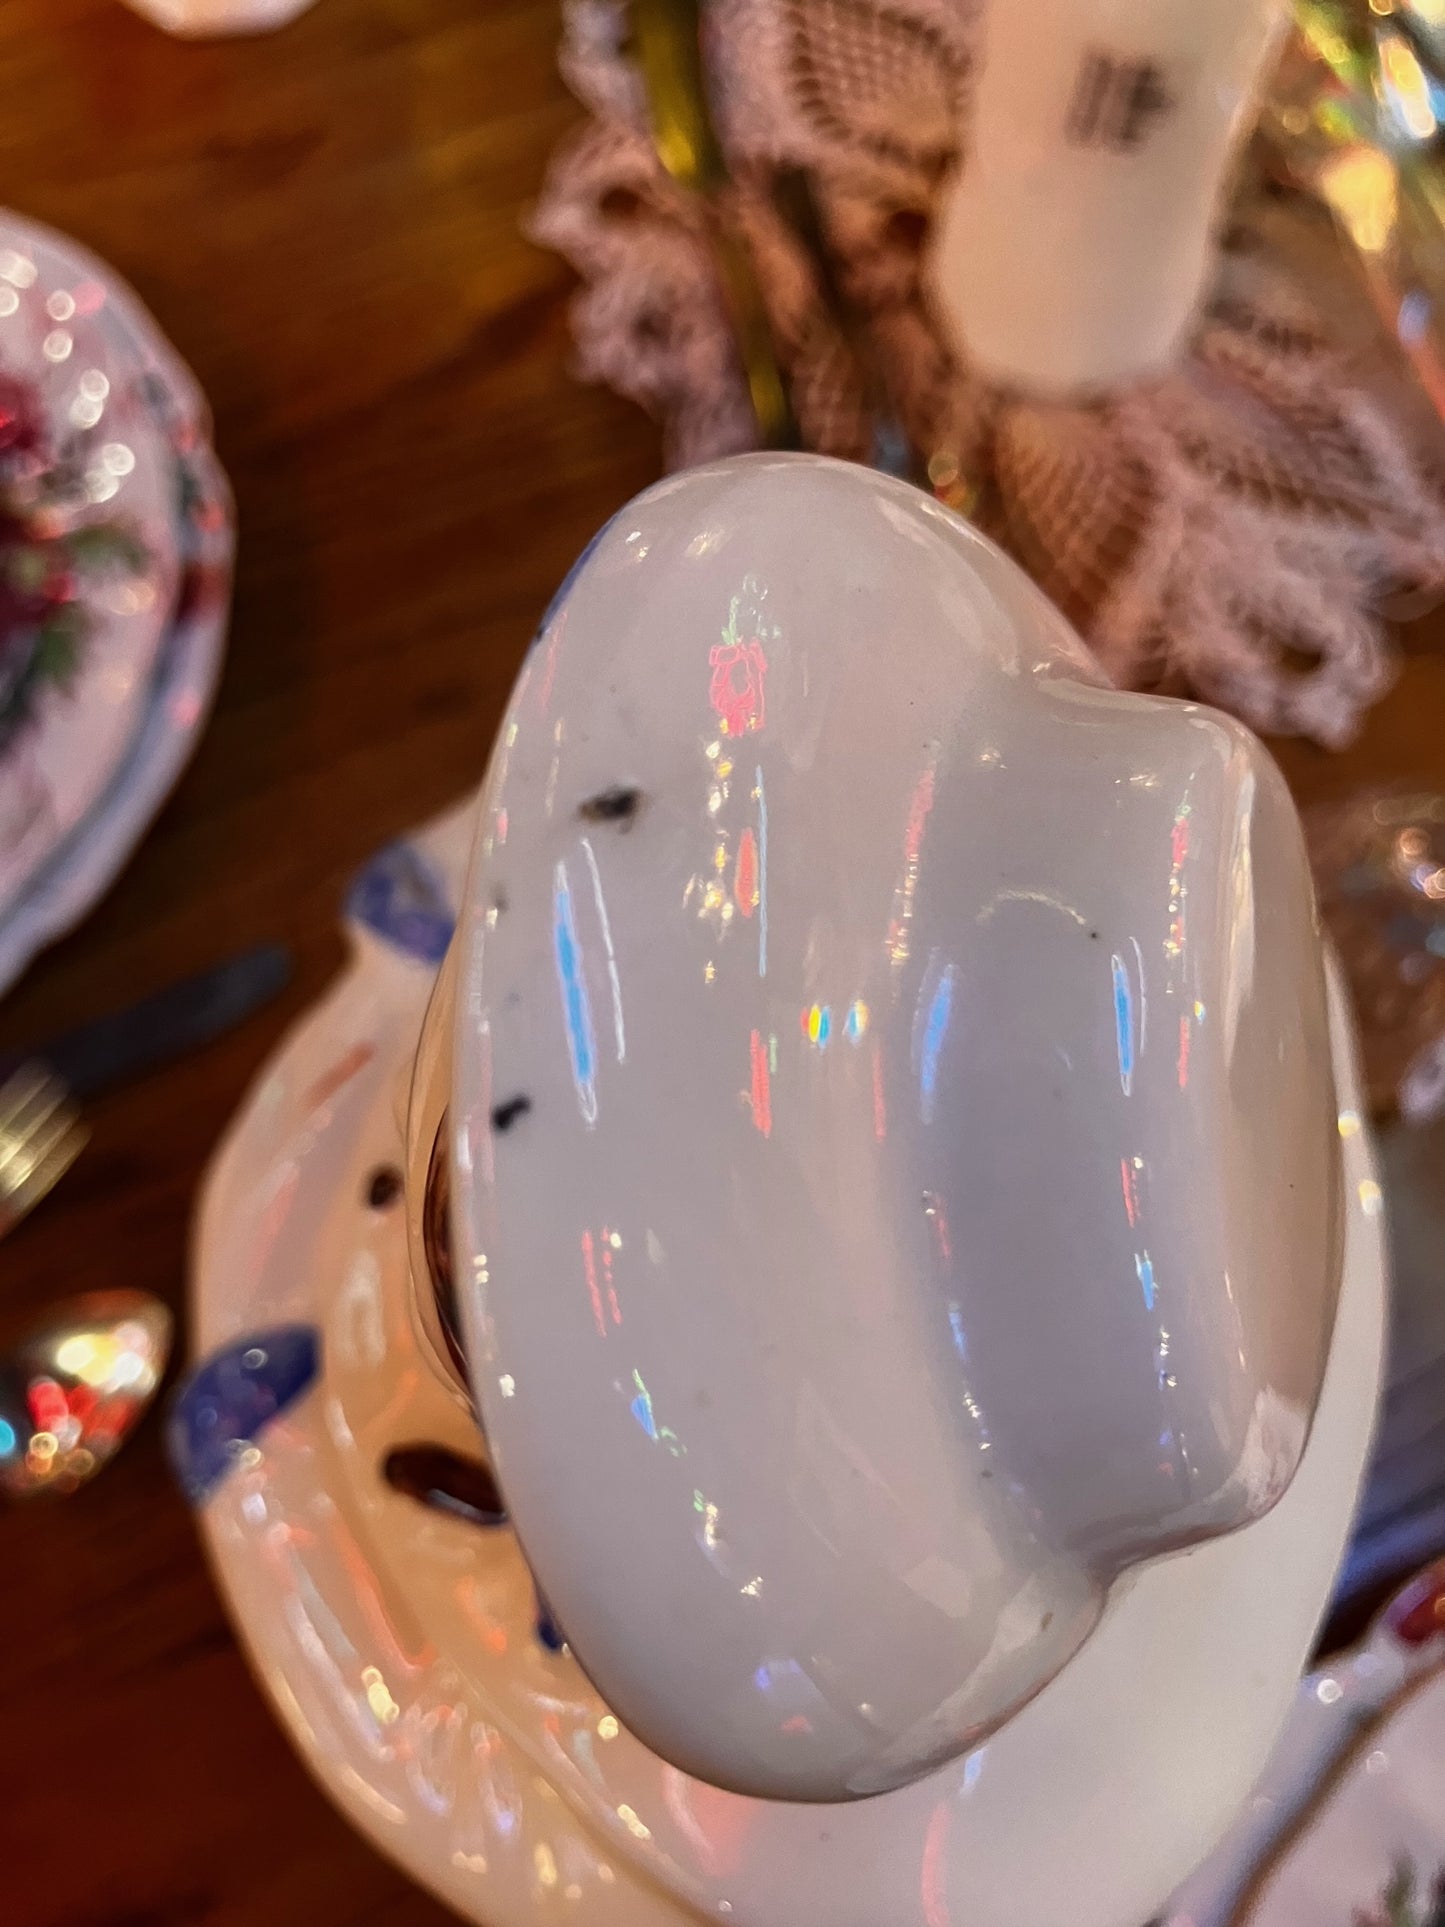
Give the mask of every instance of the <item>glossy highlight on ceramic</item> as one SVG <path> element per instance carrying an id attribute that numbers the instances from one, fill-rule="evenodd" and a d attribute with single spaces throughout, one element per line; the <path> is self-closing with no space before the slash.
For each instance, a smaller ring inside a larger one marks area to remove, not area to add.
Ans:
<path id="1" fill-rule="evenodd" d="M 452 1140 L 460 1280 L 475 1395 L 521 1537 L 576 1657 L 629 1725 L 686 1772 L 757 1795 L 833 1801 L 897 1786 L 970 1749 L 1038 1694 L 1090 1637 L 1116 1584 L 1140 1563 L 1261 1519 L 1288 1488 L 1307 1444 L 1334 1325 L 1342 1199 L 1323 968 L 1299 826 L 1277 770 L 1246 730 L 1200 706 L 1114 692 L 1059 616 L 995 549 L 929 497 L 865 470 L 808 458 L 756 456 L 665 481 L 614 518 L 555 607 L 513 697 L 482 800 L 478 849 L 459 938 Z M 526 1098 L 524 1127 L 496 1132 L 500 1095 Z"/>

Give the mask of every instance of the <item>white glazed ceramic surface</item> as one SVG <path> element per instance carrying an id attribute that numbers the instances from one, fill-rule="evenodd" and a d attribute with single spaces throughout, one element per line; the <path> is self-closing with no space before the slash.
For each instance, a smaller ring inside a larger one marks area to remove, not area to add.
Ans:
<path id="1" fill-rule="evenodd" d="M 224 1597 L 279 1717 L 321 1785 L 375 1845 L 480 1927 L 569 1920 L 595 1927 L 674 1927 L 707 1917 L 777 1927 L 1102 1927 L 1145 1919 L 1225 1824 L 1255 1778 L 1288 1707 L 1343 1534 L 1367 1432 L 1381 1339 L 1382 1263 L 1366 1139 L 1346 1139 L 1345 1265 L 1336 1331 L 1316 1424 L 1295 1481 L 1271 1514 L 1246 1530 L 1130 1575 L 1082 1653 L 1019 1717 L 966 1760 L 900 1792 L 832 1809 L 753 1802 L 693 1782 L 646 1751 L 599 1700 L 570 1656 L 538 1643 L 531 1580 L 510 1531 L 482 1532 L 404 1499 L 379 1474 L 388 1448 L 425 1439 L 473 1452 L 473 1427 L 415 1335 L 402 1209 L 369 1206 L 370 1173 L 403 1159 L 407 1085 L 439 948 L 435 926 L 422 925 L 421 960 L 395 947 L 407 934 L 383 914 L 355 934 L 354 962 L 330 996 L 293 1034 L 246 1104 L 212 1168 L 197 1227 L 192 1331 L 202 1355 L 281 1322 L 315 1325 L 323 1339 L 320 1380 L 266 1430 L 204 1504 L 202 1526 Z M 396 863 L 414 896 L 430 877 L 440 902 L 458 903 L 471 820 L 461 810 Z M 1336 1006 L 1332 1035 L 1346 1115 L 1356 1098 L 1346 1029 Z"/>
<path id="2" fill-rule="evenodd" d="M 621 511 L 553 607 L 514 698 L 484 795 L 483 841 L 459 944 L 453 1199 L 473 1383 L 511 1512 L 558 1621 L 602 1693 L 659 1752 L 699 1778 L 771 1798 L 835 1800 L 899 1785 L 966 1751 L 1054 1678 L 1092 1633 L 1111 1587 L 1138 1561 L 1243 1525 L 1274 1504 L 1296 1468 L 1317 1399 L 1336 1306 L 1340 1151 L 1319 942 L 1300 828 L 1277 769 L 1241 726 L 1200 706 L 1115 692 L 1026 577 L 960 519 L 916 489 L 851 464 L 748 456 L 666 481 Z"/>
<path id="3" fill-rule="evenodd" d="M 92 424 L 70 427 L 76 459 L 94 469 L 98 486 L 93 518 L 119 520 L 141 537 L 152 559 L 141 584 L 117 584 L 118 603 L 92 602 L 94 627 L 73 687 L 48 693 L 38 716 L 0 756 L 0 989 L 12 982 L 38 948 L 67 929 L 112 881 L 185 762 L 210 705 L 223 652 L 234 540 L 229 491 L 209 444 L 209 413 L 197 385 L 136 298 L 103 263 L 67 238 L 5 210 L 0 213 L 0 309 L 7 291 L 18 297 L 14 311 L 0 314 L 0 367 L 39 381 L 47 410 L 62 434 L 72 409 L 94 403 L 97 372 L 107 381 L 101 413 Z M 47 358 L 44 339 L 61 335 L 70 342 L 60 360 Z"/>

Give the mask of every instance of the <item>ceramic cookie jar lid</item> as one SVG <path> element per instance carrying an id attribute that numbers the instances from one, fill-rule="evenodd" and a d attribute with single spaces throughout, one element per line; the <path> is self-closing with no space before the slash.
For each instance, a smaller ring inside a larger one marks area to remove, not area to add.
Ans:
<path id="1" fill-rule="evenodd" d="M 1038 1695 L 1089 1639 L 1116 1588 L 1143 1564 L 1258 1521 L 1287 1490 L 1307 1446 L 1329 1352 L 1340 1279 L 1341 1147 L 1324 966 L 1299 826 L 1278 771 L 1245 729 L 1204 707 L 1113 690 L 1066 624 L 1000 551 L 926 495 L 862 468 L 769 455 L 724 462 L 659 484 L 613 519 L 558 594 L 516 689 L 488 775 L 455 960 L 451 1125 L 454 1268 L 474 1394 L 521 1543 L 576 1657 L 622 1720 L 667 1760 L 717 1785 L 768 1798 L 836 1802 L 900 1786 L 967 1751 Z"/>

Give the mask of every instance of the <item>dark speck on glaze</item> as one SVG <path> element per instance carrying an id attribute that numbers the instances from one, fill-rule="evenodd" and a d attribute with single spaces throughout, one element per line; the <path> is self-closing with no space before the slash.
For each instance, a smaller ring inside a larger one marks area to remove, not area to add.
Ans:
<path id="1" fill-rule="evenodd" d="M 641 791 L 636 788 L 618 785 L 608 788 L 582 803 L 577 813 L 585 820 L 600 823 L 614 823 L 624 828 L 629 827 L 635 818 L 643 800 Z"/>
<path id="2" fill-rule="evenodd" d="M 519 1094 L 493 1108 L 491 1121 L 494 1129 L 499 1132 L 506 1132 L 519 1119 L 529 1113 L 532 1107 L 530 1098 L 523 1094 Z"/>
<path id="3" fill-rule="evenodd" d="M 383 1165 L 375 1168 L 371 1174 L 366 1187 L 366 1202 L 372 1210 L 384 1210 L 396 1200 L 403 1188 L 402 1173 L 393 1165 Z"/>

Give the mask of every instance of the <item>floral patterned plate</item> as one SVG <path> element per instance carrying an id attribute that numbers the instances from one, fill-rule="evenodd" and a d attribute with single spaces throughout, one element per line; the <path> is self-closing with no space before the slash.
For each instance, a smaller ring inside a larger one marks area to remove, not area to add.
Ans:
<path id="1" fill-rule="evenodd" d="M 70 927 L 111 882 L 179 772 L 207 710 L 221 663 L 234 535 L 229 490 L 210 446 L 204 397 L 135 297 L 99 262 L 66 238 L 0 210 L 0 989 L 9 984 L 39 947 Z"/>
<path id="2" fill-rule="evenodd" d="M 1290 1719 L 1248 1806 L 1219 1848 L 1175 1897 L 1162 1927 L 1406 1927 L 1440 1927 L 1445 1921 L 1445 1563 L 1444 1559 L 1422 1572 L 1387 1606 L 1362 1644 L 1303 1681 Z"/>

